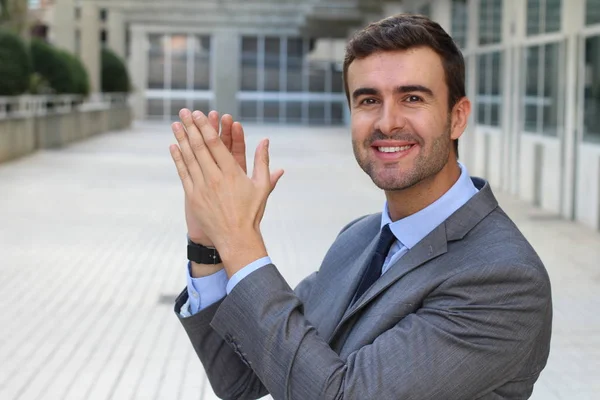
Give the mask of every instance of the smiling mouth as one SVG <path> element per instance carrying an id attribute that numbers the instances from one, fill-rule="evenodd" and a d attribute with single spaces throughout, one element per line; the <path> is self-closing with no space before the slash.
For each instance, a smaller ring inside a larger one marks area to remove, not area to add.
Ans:
<path id="1" fill-rule="evenodd" d="M 411 149 L 414 145 L 404 145 L 406 146 L 388 147 L 375 147 L 379 152 L 386 153 L 396 153 L 406 151 Z"/>

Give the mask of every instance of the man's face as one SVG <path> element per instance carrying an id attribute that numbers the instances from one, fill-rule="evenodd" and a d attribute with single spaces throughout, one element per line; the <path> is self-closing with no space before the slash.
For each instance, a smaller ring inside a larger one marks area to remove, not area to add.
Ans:
<path id="1" fill-rule="evenodd" d="M 356 59 L 350 65 L 347 72 L 351 106 L 352 141 L 356 159 L 361 167 L 379 188 L 388 191 L 405 189 L 437 174 L 448 162 L 453 147 L 448 104 L 448 90 L 441 58 L 427 46 L 402 51 L 379 52 L 362 59 Z"/>

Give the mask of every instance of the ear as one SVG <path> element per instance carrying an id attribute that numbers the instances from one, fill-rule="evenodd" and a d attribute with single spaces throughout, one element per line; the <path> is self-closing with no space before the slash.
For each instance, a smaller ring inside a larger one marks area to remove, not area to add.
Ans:
<path id="1" fill-rule="evenodd" d="M 454 106 L 451 113 L 451 138 L 454 140 L 458 139 L 462 135 L 466 128 L 471 111 L 471 103 L 467 97 L 462 97 Z"/>

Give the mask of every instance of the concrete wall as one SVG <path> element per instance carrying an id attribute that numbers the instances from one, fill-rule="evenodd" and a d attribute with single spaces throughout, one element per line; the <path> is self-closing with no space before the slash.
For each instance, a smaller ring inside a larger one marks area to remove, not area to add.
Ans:
<path id="1" fill-rule="evenodd" d="M 519 193 L 521 198 L 543 209 L 556 214 L 560 214 L 562 178 L 561 165 L 561 150 L 560 141 L 555 138 L 545 138 L 538 135 L 532 135 L 522 134 L 520 141 L 519 168 Z"/>
<path id="2" fill-rule="evenodd" d="M 60 147 L 72 142 L 105 132 L 126 129 L 131 125 L 132 113 L 129 107 L 100 110 L 77 111 L 61 114 L 50 114 L 43 116 L 17 118 L 0 119 L 0 163 L 12 159 L 29 154 L 38 149 Z"/>

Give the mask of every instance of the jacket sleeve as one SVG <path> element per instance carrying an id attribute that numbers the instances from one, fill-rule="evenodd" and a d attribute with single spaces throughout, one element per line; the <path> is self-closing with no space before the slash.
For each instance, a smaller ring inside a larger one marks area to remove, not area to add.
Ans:
<path id="1" fill-rule="evenodd" d="M 253 370 L 244 353 L 232 339 L 232 336 L 215 331 L 210 324 L 223 301 L 223 299 L 191 316 L 186 318 L 181 317 L 180 310 L 188 298 L 187 290 L 183 290 L 176 301 L 175 312 L 186 332 L 204 368 L 215 394 L 222 399 L 258 399 L 268 394 L 267 390 Z M 307 299 L 310 293 L 318 272 L 314 272 L 299 283 L 293 292 L 296 299 L 301 303 Z M 340 234 L 360 220 L 366 217 L 364 216 L 352 221 L 340 230 Z M 252 273 L 237 284 L 239 285 L 261 270 Z"/>
<path id="2" fill-rule="evenodd" d="M 222 300 L 210 306 L 187 318 L 180 317 L 180 310 L 187 300 L 188 296 L 186 288 L 179 296 L 175 305 L 175 312 L 186 332 L 198 357 L 203 365 L 214 392 L 221 399 L 258 399 L 268 394 L 267 390 L 250 366 L 246 359 L 246 355 L 233 343 L 227 335 L 223 337 L 212 328 L 210 324 L 222 302 Z M 316 277 L 316 271 L 297 285 L 295 292 L 298 299 L 304 299 L 309 295 L 312 283 Z"/>
<path id="3" fill-rule="evenodd" d="M 223 301 L 213 318 L 212 325 L 216 332 L 230 340 L 243 353 L 249 364 L 275 399 L 414 399 L 418 400 L 433 399 L 459 400 L 478 398 L 490 392 L 517 374 L 528 353 L 544 330 L 543 325 L 548 323 L 551 306 L 549 282 L 546 275 L 531 266 L 483 266 L 458 273 L 439 286 L 424 302 L 418 311 L 399 320 L 395 326 L 379 335 L 373 342 L 350 354 L 346 360 L 342 360 L 316 332 L 315 328 L 302 315 L 302 302 L 288 286 L 273 264 L 245 278 Z"/>

